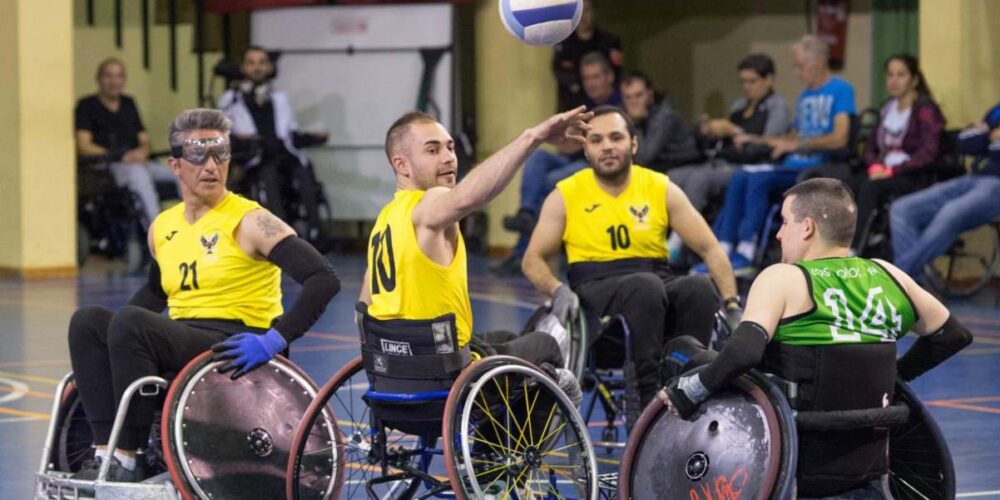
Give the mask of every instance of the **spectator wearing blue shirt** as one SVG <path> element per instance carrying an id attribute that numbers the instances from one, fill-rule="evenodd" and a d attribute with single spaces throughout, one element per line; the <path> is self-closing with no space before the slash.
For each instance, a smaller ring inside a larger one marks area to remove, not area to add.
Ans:
<path id="1" fill-rule="evenodd" d="M 989 111 L 981 122 L 961 132 L 959 138 L 960 153 L 976 156 L 978 160 L 969 174 L 940 183 L 898 199 L 890 206 L 890 226 L 896 266 L 920 282 L 925 265 L 946 251 L 962 232 L 981 226 L 1000 216 L 1000 103 Z"/>
<path id="2" fill-rule="evenodd" d="M 723 249 L 729 254 L 734 270 L 738 273 L 750 272 L 755 249 L 755 240 L 767 216 L 771 194 L 783 191 L 791 187 L 802 170 L 819 166 L 827 162 L 829 152 L 844 148 L 848 144 L 851 115 L 856 113 L 854 90 L 848 82 L 831 74 L 828 64 L 828 48 L 821 39 L 813 35 L 805 35 L 794 46 L 795 74 L 806 86 L 796 101 L 796 115 L 792 130 L 787 134 L 775 137 L 757 136 L 744 137 L 742 141 L 766 144 L 772 148 L 771 158 L 779 163 L 747 167 L 734 173 L 727 190 L 724 204 L 714 228 Z M 703 271 L 703 265 L 695 266 L 695 272 Z"/>

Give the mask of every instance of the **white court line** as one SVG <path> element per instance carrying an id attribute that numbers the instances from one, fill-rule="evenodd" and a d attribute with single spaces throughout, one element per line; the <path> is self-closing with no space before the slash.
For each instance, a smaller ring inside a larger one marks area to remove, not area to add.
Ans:
<path id="1" fill-rule="evenodd" d="M 970 492 L 964 493 L 960 493 L 955 496 L 958 498 L 981 497 L 992 496 L 1000 496 L 1000 490 L 994 490 L 990 491 Z"/>
<path id="2" fill-rule="evenodd" d="M 42 421 L 32 417 L 12 417 L 10 418 L 4 418 L 0 419 L 0 424 L 13 423 L 25 421 Z"/>

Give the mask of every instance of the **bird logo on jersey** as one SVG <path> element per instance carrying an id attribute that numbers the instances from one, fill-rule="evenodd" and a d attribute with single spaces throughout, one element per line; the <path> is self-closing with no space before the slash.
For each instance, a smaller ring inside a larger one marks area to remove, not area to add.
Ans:
<path id="1" fill-rule="evenodd" d="M 629 205 L 629 211 L 635 219 L 637 223 L 641 225 L 646 223 L 650 208 L 650 207 L 647 203 L 638 209 L 634 206 Z"/>
<path id="2" fill-rule="evenodd" d="M 206 252 L 206 255 L 214 255 L 214 249 L 218 242 L 219 238 L 219 233 L 217 232 L 207 239 L 204 234 L 200 236 L 200 241 L 202 245 Z"/>

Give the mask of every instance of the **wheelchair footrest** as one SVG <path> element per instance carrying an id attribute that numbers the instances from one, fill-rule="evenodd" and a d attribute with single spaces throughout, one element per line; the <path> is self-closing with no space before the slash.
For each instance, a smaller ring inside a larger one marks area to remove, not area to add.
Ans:
<path id="1" fill-rule="evenodd" d="M 180 500 L 180 496 L 172 484 L 168 473 L 163 473 L 138 483 L 101 482 L 70 479 L 71 473 L 55 471 L 36 475 L 35 500 L 60 500 L 64 499 L 97 500 L 115 500 L 124 499 L 147 500 Z"/>

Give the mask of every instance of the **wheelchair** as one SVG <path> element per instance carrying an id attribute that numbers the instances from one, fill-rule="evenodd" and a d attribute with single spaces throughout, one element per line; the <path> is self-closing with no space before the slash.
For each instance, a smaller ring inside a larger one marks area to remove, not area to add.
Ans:
<path id="1" fill-rule="evenodd" d="M 734 381 L 730 388 L 712 395 L 689 422 L 668 411 L 665 404 L 657 399 L 646 408 L 629 441 L 619 472 L 618 492 L 621 499 L 720 498 L 793 499 L 798 458 L 798 430 L 821 431 L 889 427 L 889 490 L 896 499 L 955 498 L 955 473 L 946 442 L 928 410 L 904 381 L 895 382 L 895 403 L 885 408 L 829 412 L 792 410 L 782 381 L 771 375 L 752 370 Z"/>
<path id="2" fill-rule="evenodd" d="M 147 499 L 272 498 L 284 493 L 284 471 L 293 432 L 300 416 L 316 393 L 315 386 L 305 373 L 282 356 L 235 381 L 217 371 L 223 362 L 211 362 L 211 352 L 206 352 L 189 362 L 171 381 L 160 377 L 143 377 L 129 386 L 117 411 L 108 446 L 109 450 L 115 450 L 130 405 L 136 397 L 156 398 L 164 404 L 151 429 L 147 447 L 137 451 L 138 467 L 146 467 L 148 479 L 138 483 L 106 482 L 110 461 L 104 461 L 95 481 L 70 479 L 85 460 L 94 457 L 93 437 L 70 372 L 58 385 L 41 461 L 36 477 L 35 499 L 92 499 L 143 498 Z"/>
<path id="3" fill-rule="evenodd" d="M 994 278 L 1000 265 L 1000 219 L 996 219 L 985 226 L 962 234 L 952 245 L 947 252 L 924 267 L 924 274 L 928 286 L 940 294 L 953 298 L 971 297 L 987 286 Z M 985 232 L 985 247 L 980 249 L 972 248 L 968 240 L 973 231 Z"/>
<path id="4" fill-rule="evenodd" d="M 377 320 L 363 313 L 359 307 L 359 323 L 363 354 L 345 365 L 324 385 L 306 411 L 293 440 L 287 471 L 286 495 L 290 499 L 367 498 L 375 499 L 444 498 L 475 499 L 510 498 L 597 498 L 596 466 L 586 426 L 571 402 L 552 379 L 535 366 L 510 356 L 487 356 L 477 360 L 467 348 L 457 349 L 453 314 L 430 320 Z M 443 457 L 443 471 L 431 471 L 433 457 Z"/>
<path id="5" fill-rule="evenodd" d="M 332 210 L 323 185 L 316 176 L 314 167 L 309 161 L 304 167 L 308 173 L 306 182 L 301 182 L 298 178 L 292 177 L 277 185 L 270 185 L 260 174 L 260 165 L 247 166 L 249 162 L 261 155 L 264 148 L 262 138 L 234 138 L 232 142 L 233 156 L 229 186 L 232 190 L 267 207 L 270 199 L 275 197 L 275 191 L 279 189 L 282 208 L 289 218 L 287 222 L 301 235 L 312 242 L 322 242 L 325 236 L 325 229 L 332 219 Z M 309 190 L 316 196 L 320 227 L 310 227 L 307 207 L 302 201 L 302 192 Z M 287 155 L 274 161 L 299 161 L 295 156 Z"/>
<path id="6" fill-rule="evenodd" d="M 569 345 L 566 367 L 576 373 L 584 392 L 584 400 L 581 408 L 582 416 L 588 427 L 592 426 L 596 409 L 600 406 L 603 425 L 599 439 L 595 439 L 592 443 L 596 450 L 603 450 L 603 457 L 599 457 L 599 490 L 602 499 L 617 499 L 618 465 L 629 435 L 633 432 L 642 412 L 639 399 L 636 370 L 629 351 L 631 331 L 623 315 L 608 316 L 599 320 L 581 310 L 579 314 L 570 319 L 567 335 Z M 720 310 L 715 314 L 711 345 L 717 350 L 721 349 L 731 333 L 725 321 L 725 314 Z M 546 303 L 535 310 L 522 332 L 546 330 L 545 317 L 555 318 L 550 314 L 551 304 Z M 615 466 L 614 470 L 607 472 L 606 464 Z M 598 331 L 597 340 L 593 340 L 592 331 Z"/>
<path id="7" fill-rule="evenodd" d="M 142 215 L 135 198 L 127 188 L 118 186 L 110 172 L 108 162 L 99 156 L 95 158 L 81 158 L 77 171 L 77 265 L 82 266 L 90 253 L 97 252 L 111 258 L 124 258 L 130 269 L 138 269 L 144 257 L 144 232 L 140 222 Z"/>

